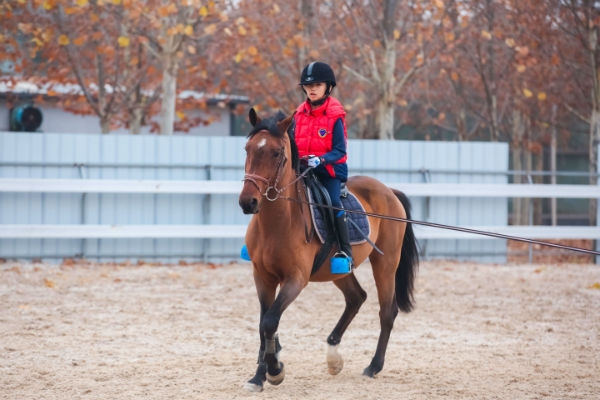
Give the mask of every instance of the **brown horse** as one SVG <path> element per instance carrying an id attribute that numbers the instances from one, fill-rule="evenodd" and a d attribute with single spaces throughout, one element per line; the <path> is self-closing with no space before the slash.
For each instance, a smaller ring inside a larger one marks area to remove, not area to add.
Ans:
<path id="1" fill-rule="evenodd" d="M 327 340 L 328 346 L 327 360 L 329 373 L 338 374 L 344 365 L 337 349 L 344 333 L 366 299 L 366 293 L 359 284 L 353 272 L 341 275 L 331 274 L 328 259 L 315 273 L 311 274 L 313 262 L 321 246 L 320 241 L 307 232 L 313 232 L 304 181 L 298 177 L 298 156 L 294 141 L 287 132 L 293 117 L 272 117 L 261 120 L 252 108 L 248 117 L 254 129 L 250 133 L 245 147 L 246 153 L 244 184 L 238 201 L 245 214 L 254 214 L 248 226 L 245 241 L 252 260 L 254 280 L 260 305 L 260 346 L 256 373 L 244 386 L 250 391 L 261 391 L 265 380 L 276 385 L 284 381 L 284 364 L 279 359 L 278 327 L 282 314 L 310 281 L 332 281 L 345 297 L 345 309 Z M 401 221 L 409 217 L 409 201 L 403 193 L 389 188 L 374 178 L 363 176 L 353 176 L 347 182 L 348 189 L 359 199 L 368 215 L 371 230 L 369 238 L 381 253 L 368 243 L 353 246 L 352 252 L 355 266 L 359 265 L 368 257 L 371 263 L 380 305 L 380 333 L 375 354 L 363 374 L 372 378 L 382 370 L 389 338 L 398 310 L 409 312 L 413 306 L 413 285 L 418 263 L 418 251 L 411 225 Z M 393 218 L 380 218 L 387 215 Z"/>

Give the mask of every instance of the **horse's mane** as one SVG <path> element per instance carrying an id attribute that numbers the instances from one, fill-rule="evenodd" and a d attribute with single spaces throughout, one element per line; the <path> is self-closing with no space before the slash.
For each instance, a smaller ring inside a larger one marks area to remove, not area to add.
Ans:
<path id="1" fill-rule="evenodd" d="M 279 122 L 286 118 L 286 115 L 280 111 L 273 116 L 259 120 L 247 136 L 248 140 L 260 131 L 265 130 L 269 132 L 273 136 L 279 138 L 283 138 L 283 134 L 287 134 L 289 138 L 291 148 L 292 160 L 292 167 L 295 171 L 299 171 L 299 156 L 297 147 L 294 136 L 294 132 L 295 122 L 293 121 L 289 128 L 285 132 L 280 129 L 278 125 Z"/>

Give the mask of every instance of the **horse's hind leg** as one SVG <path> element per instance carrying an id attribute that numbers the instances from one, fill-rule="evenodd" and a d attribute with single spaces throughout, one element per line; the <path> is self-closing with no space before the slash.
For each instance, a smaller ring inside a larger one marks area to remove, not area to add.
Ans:
<path id="1" fill-rule="evenodd" d="M 366 299 L 367 295 L 358 282 L 354 274 L 348 274 L 345 278 L 334 281 L 334 284 L 343 292 L 345 299 L 345 308 L 343 313 L 335 327 L 327 339 L 329 346 L 327 356 L 328 370 L 330 374 L 335 375 L 342 371 L 343 365 L 343 360 L 337 349 L 343 335 L 351 322 L 358 312 L 361 306 Z"/>
<path id="2" fill-rule="evenodd" d="M 370 258 L 374 277 L 378 293 L 378 298 L 380 306 L 379 319 L 380 317 L 380 333 L 375 354 L 369 366 L 363 371 L 363 375 L 373 377 L 382 370 L 384 364 L 385 356 L 392 328 L 399 309 L 395 299 L 395 273 L 396 269 L 390 261 L 377 254 L 372 254 Z"/>

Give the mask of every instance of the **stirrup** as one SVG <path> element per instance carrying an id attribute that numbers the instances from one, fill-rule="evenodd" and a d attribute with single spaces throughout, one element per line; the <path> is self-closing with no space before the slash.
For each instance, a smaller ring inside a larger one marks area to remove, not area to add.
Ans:
<path id="1" fill-rule="evenodd" d="M 240 252 L 240 258 L 246 261 L 251 261 L 251 258 L 248 252 L 248 250 L 246 244 L 244 244 L 241 249 Z"/>
<path id="2" fill-rule="evenodd" d="M 331 258 L 330 263 L 330 269 L 332 274 L 346 274 L 352 272 L 352 260 L 344 251 L 339 251 Z"/>
<path id="3" fill-rule="evenodd" d="M 340 191 L 340 198 L 347 198 L 349 191 L 347 187 L 346 182 L 342 182 L 341 184 Z"/>

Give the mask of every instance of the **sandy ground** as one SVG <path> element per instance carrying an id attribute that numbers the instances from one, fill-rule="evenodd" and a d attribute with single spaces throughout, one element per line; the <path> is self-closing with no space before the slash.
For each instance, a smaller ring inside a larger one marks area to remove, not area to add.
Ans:
<path id="1" fill-rule="evenodd" d="M 600 399 L 600 267 L 592 265 L 513 265 L 503 266 L 432 262 L 421 264 L 416 290 L 417 307 L 412 313 L 400 315 L 396 321 L 383 371 L 373 380 L 360 375 L 374 353 L 378 331 L 378 310 L 370 265 L 361 266 L 356 275 L 370 296 L 348 331 L 340 348 L 345 360 L 345 368 L 337 377 L 326 374 L 326 338 L 342 310 L 342 297 L 332 284 L 310 284 L 284 315 L 279 329 L 287 375 L 281 386 L 266 385 L 263 393 L 247 393 L 242 386 L 254 373 L 258 344 L 257 324 L 258 307 L 249 264 L 173 266 L 125 266 L 82 264 L 55 266 L 8 263 L 0 264 L 0 399 L 10 399 L 294 399 Z"/>

